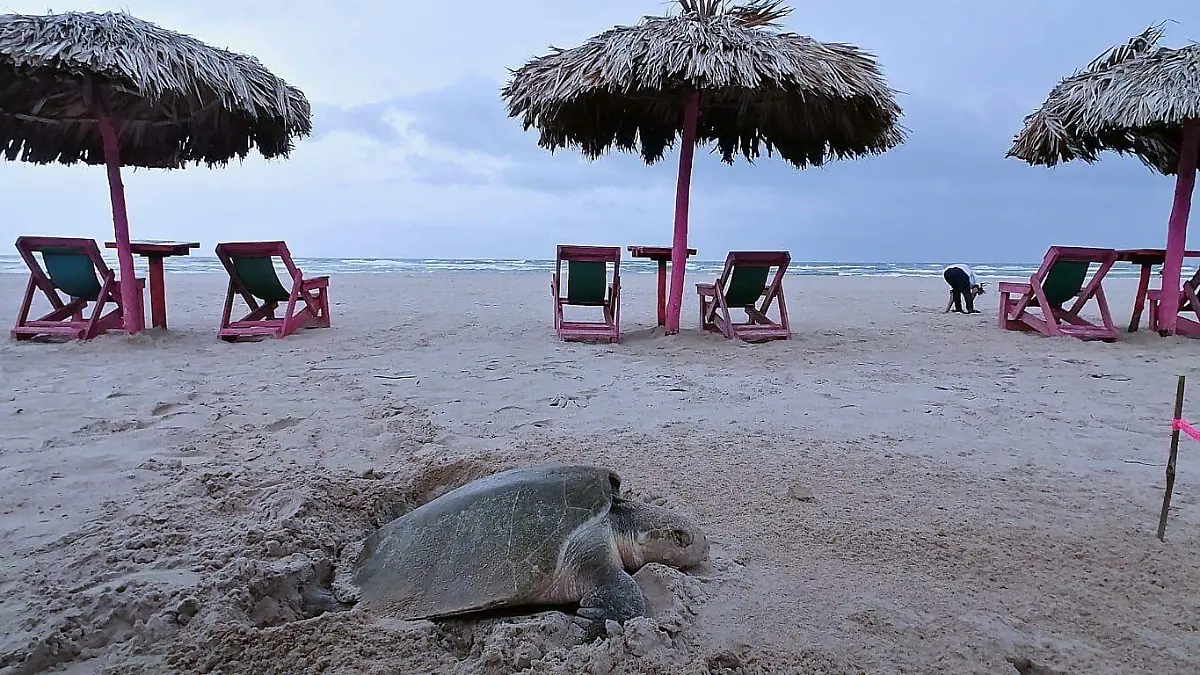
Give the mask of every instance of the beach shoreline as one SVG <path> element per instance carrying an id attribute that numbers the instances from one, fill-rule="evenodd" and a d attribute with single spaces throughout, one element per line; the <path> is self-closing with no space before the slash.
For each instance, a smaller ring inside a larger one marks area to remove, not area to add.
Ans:
<path id="1" fill-rule="evenodd" d="M 321 662 L 338 672 L 703 673 L 725 664 L 732 672 L 1012 673 L 1011 656 L 1070 673 L 1149 672 L 1165 675 L 1200 671 L 1195 602 L 1200 515 L 1196 453 L 1182 448 L 1167 543 L 1154 540 L 1176 375 L 1196 373 L 1193 341 L 1125 331 L 1136 281 L 1120 277 L 1104 284 L 1122 339 L 1112 345 L 999 331 L 994 288 L 977 301 L 981 315 L 942 314 L 948 292 L 941 278 L 789 276 L 785 285 L 794 338 L 752 346 L 698 331 L 694 284 L 708 277 L 689 274 L 680 335 L 667 337 L 654 327 L 654 277 L 629 274 L 623 288 L 622 341 L 615 345 L 562 344 L 553 334 L 548 273 L 345 273 L 330 280 L 333 327 L 251 344 L 225 344 L 215 337 L 226 280 L 216 273 L 167 274 L 170 332 L 104 336 L 85 344 L 0 343 L 0 594 L 0 673 L 317 672 Z M 487 472 L 548 461 L 593 462 L 615 468 L 634 497 L 684 510 L 698 519 L 714 543 L 711 563 L 694 575 L 658 571 L 665 608 L 600 645 L 575 646 L 569 621 L 555 613 L 505 620 L 398 623 L 360 612 L 306 619 L 297 614 L 299 587 L 327 573 L 341 547 L 378 525 L 395 503 L 411 505 Z M 0 309 L 11 324 L 26 279 L 0 274 Z"/>
<path id="2" fill-rule="evenodd" d="M 307 273 L 317 275 L 483 273 L 548 274 L 555 268 L 554 259 L 455 259 L 335 257 L 329 258 L 295 257 L 296 264 Z M 813 261 L 794 258 L 789 265 L 788 278 L 811 277 L 941 278 L 946 262 L 860 262 Z M 1014 262 L 979 262 L 960 261 L 969 263 L 980 278 L 991 280 L 1026 278 L 1038 269 L 1040 261 Z M 217 257 L 201 251 L 192 255 L 167 259 L 166 268 L 171 275 L 222 274 L 224 269 Z M 623 275 L 648 275 L 657 273 L 657 262 L 631 257 L 624 252 L 621 267 Z M 715 276 L 723 267 L 724 259 L 705 259 L 689 258 L 687 265 L 688 274 Z M 0 276 L 7 274 L 25 275 L 27 270 L 19 255 L 0 254 Z M 1119 262 L 1107 274 L 1110 279 L 1137 278 L 1141 268 L 1126 262 Z M 118 267 L 115 251 L 105 248 L 101 253 L 112 270 Z M 147 263 L 143 257 L 134 257 L 135 268 L 140 276 L 146 275 Z"/>

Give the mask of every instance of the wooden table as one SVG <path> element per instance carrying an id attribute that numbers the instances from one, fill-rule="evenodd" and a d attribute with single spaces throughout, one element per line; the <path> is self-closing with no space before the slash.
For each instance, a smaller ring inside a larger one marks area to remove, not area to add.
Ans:
<path id="1" fill-rule="evenodd" d="M 1161 265 L 1165 262 L 1166 253 L 1165 249 L 1129 249 L 1118 251 L 1119 260 L 1141 266 L 1138 289 L 1136 294 L 1128 332 L 1134 332 L 1138 330 L 1145 304 L 1153 265 Z M 1188 250 L 1184 252 L 1184 257 L 1200 257 L 1200 251 L 1194 250 Z"/>
<path id="2" fill-rule="evenodd" d="M 190 250 L 199 248 L 200 244 L 197 242 L 147 241 L 130 241 L 130 253 L 147 258 L 149 270 L 149 285 L 152 320 L 152 327 L 167 329 L 167 321 L 164 270 L 164 257 L 190 255 Z M 117 242 L 110 241 L 105 244 L 106 248 L 117 249 Z"/>
<path id="3" fill-rule="evenodd" d="M 629 246 L 628 250 L 633 258 L 647 258 L 658 262 L 658 291 L 657 320 L 659 326 L 664 326 L 666 322 L 667 267 L 672 255 L 672 249 L 668 247 L 634 246 Z M 690 248 L 686 250 L 689 257 L 697 254 L 696 249 Z"/>

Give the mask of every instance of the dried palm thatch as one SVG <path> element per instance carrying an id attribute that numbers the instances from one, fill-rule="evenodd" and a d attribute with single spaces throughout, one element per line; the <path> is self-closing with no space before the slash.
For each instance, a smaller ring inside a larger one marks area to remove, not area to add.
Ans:
<path id="1" fill-rule="evenodd" d="M 1104 149 L 1135 155 L 1147 166 L 1165 175 L 1175 175 L 1178 166 L 1184 123 L 1200 120 L 1200 45 L 1193 44 L 1180 48 L 1159 47 L 1158 42 L 1164 34 L 1163 24 L 1148 27 L 1125 44 L 1111 48 L 1096 58 L 1084 69 L 1062 80 L 1049 94 L 1042 106 L 1025 118 L 1025 124 L 1006 156 L 1016 157 L 1029 163 L 1050 166 L 1077 159 L 1093 164 Z"/>
<path id="2" fill-rule="evenodd" d="M 687 93 L 701 91 L 702 111 L 697 133 L 699 143 L 715 142 L 724 162 L 731 163 L 738 152 L 752 162 L 764 148 L 796 166 L 821 165 L 832 157 L 843 158 L 882 153 L 904 141 L 904 130 L 897 125 L 901 111 L 871 55 L 851 45 L 830 43 L 778 30 L 778 21 L 791 12 L 777 0 L 755 0 L 737 6 L 723 0 L 680 0 L 677 16 L 646 16 L 635 26 L 617 26 L 572 49 L 551 48 L 551 54 L 533 59 L 515 71 L 502 92 L 510 117 L 522 116 L 524 129 L 538 128 L 542 148 L 577 147 L 594 159 L 612 148 L 639 154 L 648 163 L 658 162 L 682 131 Z"/>
<path id="3" fill-rule="evenodd" d="M 43 163 L 105 163 L 98 116 L 108 115 L 118 127 L 122 165 L 173 168 L 192 162 L 221 166 L 234 157 L 243 158 L 255 147 L 266 158 L 287 156 L 295 139 L 311 133 L 311 107 L 302 93 L 271 73 L 252 57 L 227 51 L 123 13 L 72 13 L 38 16 L 11 14 L 0 16 L 0 148 L 7 159 Z"/>

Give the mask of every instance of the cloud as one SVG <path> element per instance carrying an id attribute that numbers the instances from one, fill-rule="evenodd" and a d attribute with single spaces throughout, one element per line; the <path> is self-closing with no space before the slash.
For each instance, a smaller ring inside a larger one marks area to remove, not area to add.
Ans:
<path id="1" fill-rule="evenodd" d="M 734 222 L 743 233 L 745 219 L 754 214 L 757 241 L 800 242 L 805 250 L 837 251 L 836 257 L 925 259 L 949 252 L 971 260 L 1001 258 L 1025 260 L 1037 257 L 1050 242 L 1048 228 L 1059 242 L 1118 241 L 1149 245 L 1161 236 L 1144 215 L 1148 208 L 1163 204 L 1171 183 L 1152 174 L 1134 160 L 1115 159 L 1092 166 L 1068 166 L 1050 170 L 1003 157 L 1025 112 L 1015 100 L 1000 100 L 983 112 L 930 97 L 904 96 L 905 125 L 913 130 L 907 143 L 883 155 L 798 171 L 774 157 L 727 167 L 702 150 L 698 155 L 693 180 L 694 219 L 713 229 Z M 630 194 L 630 199 L 614 198 L 614 208 L 637 214 L 633 194 L 660 193 L 670 209 L 677 169 L 675 155 L 649 168 L 634 156 L 616 153 L 591 162 L 568 150 L 552 154 L 537 147 L 535 131 L 523 132 L 519 120 L 507 118 L 496 81 L 474 75 L 438 90 L 323 114 L 319 133 L 353 132 L 398 147 L 418 138 L 427 146 L 488 157 L 492 164 L 486 180 L 477 160 L 413 165 L 414 179 L 444 185 L 484 185 L 572 199 L 601 190 Z M 409 120 L 402 131 L 380 121 L 390 115 Z M 735 244 L 735 236 L 712 232 L 716 240 Z M 662 214 L 662 207 L 640 212 Z"/>
<path id="2" fill-rule="evenodd" d="M 557 242 L 631 244 L 668 242 L 673 215 L 677 154 L 650 168 L 630 155 L 613 154 L 592 162 L 567 149 L 551 155 L 505 111 L 499 92 L 508 71 L 553 45 L 570 47 L 612 25 L 668 9 L 661 0 L 621 0 L 565 6 L 552 0 L 462 1 L 448 20 L 444 6 L 350 0 L 335 6 L 315 0 L 189 3 L 179 0 L 129 0 L 128 11 L 218 45 L 253 54 L 304 91 L 313 103 L 315 132 L 285 161 L 250 160 L 219 170 L 125 172 L 133 234 L 148 238 L 200 238 L 208 250 L 216 240 L 286 237 L 298 255 L 429 257 L 547 257 Z M 1172 45 L 1200 35 L 1200 9 L 1190 0 L 1161 0 L 1152 6 L 1110 0 L 984 3 L 933 0 L 904 4 L 864 0 L 851 9 L 841 0 L 798 1 L 787 28 L 822 39 L 857 43 L 876 54 L 890 83 L 900 91 L 910 140 L 887 154 L 797 171 L 772 157 L 728 167 L 702 150 L 697 157 L 692 185 L 691 240 L 705 258 L 719 258 L 729 248 L 788 247 L 798 259 L 946 260 L 1037 260 L 1051 243 L 1151 246 L 1162 244 L 1173 185 L 1130 159 L 1108 155 L 1100 164 L 1037 169 L 1003 157 L 1014 133 L 1055 82 L 1105 48 L 1163 18 L 1177 19 L 1168 36 Z M 112 228 L 103 170 L 0 163 L 0 196 L 7 208 L 0 235 L 10 240 L 28 231 L 107 237 Z M 107 8 L 102 2 L 63 1 L 54 10 Z M 39 3 L 15 1 L 10 11 L 45 12 Z"/>

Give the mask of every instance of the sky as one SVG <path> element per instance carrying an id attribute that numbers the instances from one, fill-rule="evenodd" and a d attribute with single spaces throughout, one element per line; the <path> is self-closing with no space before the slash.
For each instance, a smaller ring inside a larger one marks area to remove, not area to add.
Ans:
<path id="1" fill-rule="evenodd" d="M 537 134 L 507 116 L 499 91 L 513 69 L 555 47 L 571 47 L 610 27 L 673 11 L 669 1 L 459 0 L 453 7 L 414 0 L 242 1 L 8 2 L 0 10 L 21 13 L 121 10 L 220 47 L 254 55 L 273 72 L 304 91 L 313 106 L 314 135 L 299 141 L 289 159 L 266 161 L 256 155 L 222 169 L 129 170 L 124 177 L 133 238 L 197 240 L 208 255 L 218 241 L 285 238 L 294 255 L 305 257 L 553 258 L 555 244 L 670 245 L 678 152 L 649 168 L 631 155 L 612 153 L 593 162 L 568 149 L 552 154 L 537 147 Z M 1077 162 L 1050 169 L 1003 157 L 1026 116 L 1060 79 L 1152 23 L 1171 19 L 1164 44 L 1176 47 L 1200 38 L 1200 4 L 1192 0 L 1007 0 L 998 3 L 955 0 L 797 0 L 784 28 L 822 40 L 856 44 L 875 55 L 904 112 L 907 143 L 880 156 L 832 162 L 821 168 L 794 169 L 775 156 L 728 166 L 703 149 L 697 151 L 691 196 L 690 241 L 702 259 L 720 259 L 731 249 L 789 249 L 796 260 L 907 262 L 1023 262 L 1040 260 L 1048 245 L 1163 246 L 1174 180 L 1152 173 L 1134 158 L 1108 153 L 1094 166 Z M 112 224 L 105 173 L 100 167 L 37 166 L 0 160 L 0 240 L 32 233 L 111 238 Z"/>

